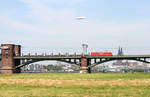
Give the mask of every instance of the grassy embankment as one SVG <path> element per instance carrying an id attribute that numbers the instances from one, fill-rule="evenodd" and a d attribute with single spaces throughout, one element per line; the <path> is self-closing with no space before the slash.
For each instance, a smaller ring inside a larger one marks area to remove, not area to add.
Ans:
<path id="1" fill-rule="evenodd" d="M 47 97 L 51 96 L 56 97 L 103 97 L 150 97 L 150 74 L 146 73 L 135 73 L 133 74 L 129 73 L 125 74 L 117 73 L 108 73 L 102 74 L 104 73 L 88 74 L 84 74 L 64 73 L 47 73 L 45 74 L 24 74 L 4 75 L 0 75 L 0 96 L 7 97 L 38 97 L 36 96 L 43 97 Z"/>

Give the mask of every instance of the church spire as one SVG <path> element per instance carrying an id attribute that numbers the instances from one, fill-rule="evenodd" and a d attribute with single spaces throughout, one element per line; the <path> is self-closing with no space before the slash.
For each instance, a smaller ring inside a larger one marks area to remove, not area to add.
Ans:
<path id="1" fill-rule="evenodd" d="M 123 50 L 119 45 L 118 56 L 123 56 Z"/>
<path id="2" fill-rule="evenodd" d="M 123 49 L 121 47 L 121 53 L 120 53 L 122 57 L 123 55 Z"/>

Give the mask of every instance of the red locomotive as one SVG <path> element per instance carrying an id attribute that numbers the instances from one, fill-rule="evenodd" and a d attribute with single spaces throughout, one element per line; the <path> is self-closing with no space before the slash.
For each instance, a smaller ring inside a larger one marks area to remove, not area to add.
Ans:
<path id="1" fill-rule="evenodd" d="M 90 55 L 93 56 L 112 56 L 113 55 L 112 52 L 91 52 Z"/>

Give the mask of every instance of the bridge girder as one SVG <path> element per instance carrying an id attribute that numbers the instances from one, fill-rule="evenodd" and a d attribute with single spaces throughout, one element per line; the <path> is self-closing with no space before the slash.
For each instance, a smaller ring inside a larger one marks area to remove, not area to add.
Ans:
<path id="1" fill-rule="evenodd" d="M 52 60 L 63 62 L 69 63 L 70 64 L 74 64 L 80 66 L 81 62 L 80 64 L 81 60 L 81 56 L 15 56 L 14 59 L 27 60 L 28 60 L 27 62 L 20 65 L 16 66 L 16 68 L 19 68 L 29 64 L 34 63 L 39 61 Z M 90 62 L 89 61 L 89 66 L 87 67 L 93 67 L 99 64 L 100 64 L 111 61 L 118 60 L 133 60 L 141 62 L 150 64 L 150 61 L 147 61 L 147 59 L 150 59 L 150 55 L 133 55 L 128 56 L 86 56 L 86 58 L 90 61 L 92 60 L 90 59 L 97 59 L 101 60 L 98 62 L 94 62 L 94 64 L 90 64 L 92 63 Z M 0 55 L 0 59 L 1 61 L 1 57 Z M 75 60 L 79 60 L 78 62 Z"/>
<path id="2" fill-rule="evenodd" d="M 100 58 L 99 60 L 101 61 L 97 62 L 95 60 L 95 63 L 88 66 L 89 68 L 90 66 L 90 68 L 103 63 L 117 60 L 132 60 L 145 63 L 150 64 L 150 61 L 145 60 L 148 58 L 118 58 L 120 59 L 114 58 Z M 142 59 L 143 59 L 143 60 L 142 61 Z"/>
<path id="3" fill-rule="evenodd" d="M 80 59 L 74 59 L 74 61 L 72 61 L 69 59 L 70 60 L 64 59 L 55 59 L 51 60 L 43 59 L 29 59 L 31 60 L 27 59 L 29 60 L 26 59 L 22 60 L 23 62 L 21 63 L 23 64 L 21 64 L 15 67 L 17 68 L 15 69 L 20 68 L 24 66 L 29 65 L 29 64 L 41 61 L 58 61 L 67 63 L 72 64 L 79 66 L 80 66 L 80 61 L 79 63 L 76 61 Z M 24 63 L 25 60 L 27 61 L 25 62 Z"/>

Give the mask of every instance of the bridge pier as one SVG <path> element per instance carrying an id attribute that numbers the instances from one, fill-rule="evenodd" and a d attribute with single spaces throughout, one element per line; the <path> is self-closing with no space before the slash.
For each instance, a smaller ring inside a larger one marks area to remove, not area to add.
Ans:
<path id="1" fill-rule="evenodd" d="M 21 46 L 19 45 L 14 45 L 14 55 L 17 56 L 21 56 Z M 15 62 L 14 65 L 17 66 L 21 64 L 21 63 L 20 59 L 15 59 L 14 62 Z M 16 70 L 15 68 L 15 73 L 21 73 L 21 68 L 17 68 Z"/>
<path id="2" fill-rule="evenodd" d="M 88 69 L 89 61 L 85 56 L 82 56 L 81 58 L 81 62 L 80 73 L 91 73 L 91 69 L 89 67 Z"/>
<path id="3" fill-rule="evenodd" d="M 11 74 L 16 73 L 22 71 L 18 69 L 15 69 L 15 65 L 16 66 L 20 64 L 20 60 L 16 60 L 15 61 L 14 56 L 18 55 L 16 54 L 20 55 L 21 47 L 22 46 L 11 44 L 2 44 L 1 47 L 2 47 L 1 52 L 2 55 L 1 60 L 1 72 L 0 70 L 1 74 Z"/>

